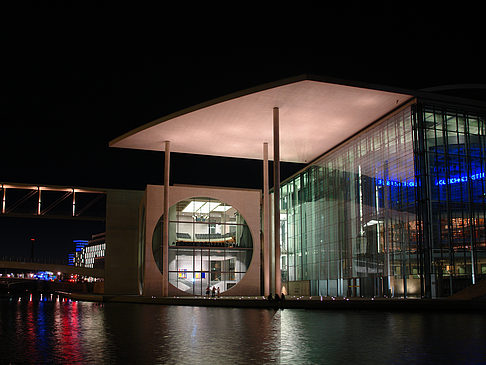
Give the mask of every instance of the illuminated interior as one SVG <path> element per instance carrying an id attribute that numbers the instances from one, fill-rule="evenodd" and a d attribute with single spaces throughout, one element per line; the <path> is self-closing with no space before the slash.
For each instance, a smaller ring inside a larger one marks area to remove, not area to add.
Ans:
<path id="1" fill-rule="evenodd" d="M 413 124 L 418 118 L 413 107 L 407 108 L 372 126 L 323 156 L 301 172 L 282 184 L 280 193 L 281 203 L 281 269 L 284 286 L 291 289 L 293 282 L 308 282 L 310 295 L 336 296 L 441 297 L 450 295 L 486 277 L 486 235 L 485 224 L 486 210 L 485 155 L 486 121 L 474 114 L 461 114 L 428 105 L 423 111 L 421 124 Z M 419 133 L 423 133 L 423 144 L 414 143 Z"/>
<path id="2" fill-rule="evenodd" d="M 253 243 L 250 231 L 244 219 L 235 208 L 218 200 L 207 198 L 193 198 L 188 200 L 181 201 L 169 209 L 169 282 L 177 288 L 189 294 L 198 295 L 204 295 L 207 287 L 219 289 L 221 294 L 237 284 L 246 273 L 252 257 Z M 153 247 L 154 257 L 160 270 L 162 259 L 162 217 L 154 233 L 154 242 Z"/>

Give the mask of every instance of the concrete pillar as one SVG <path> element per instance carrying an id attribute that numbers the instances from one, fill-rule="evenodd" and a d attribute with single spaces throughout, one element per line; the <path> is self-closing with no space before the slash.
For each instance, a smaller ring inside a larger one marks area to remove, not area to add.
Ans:
<path id="1" fill-rule="evenodd" d="M 263 145 L 263 245 L 263 259 L 264 291 L 264 295 L 267 296 L 270 294 L 270 277 L 271 273 L 270 266 L 270 218 L 269 191 L 268 163 L 268 144 L 266 141 Z"/>
<path id="2" fill-rule="evenodd" d="M 74 187 L 72 190 L 73 199 L 72 202 L 72 214 L 73 218 L 75 216 L 76 208 L 76 193 Z"/>
<path id="3" fill-rule="evenodd" d="M 164 156 L 165 154 L 164 173 L 164 209 L 162 250 L 163 264 L 162 263 L 163 271 L 163 275 L 162 296 L 168 296 L 168 287 L 169 283 L 168 270 L 168 257 L 169 235 L 169 188 L 170 166 L 170 141 L 165 141 L 165 149 Z"/>
<path id="4" fill-rule="evenodd" d="M 37 187 L 38 191 L 38 200 L 37 211 L 37 215 L 40 215 L 41 213 L 41 190 L 39 186 Z"/>
<path id="5" fill-rule="evenodd" d="M 2 214 L 6 212 L 6 187 L 2 184 L 3 195 L 2 200 Z"/>
<path id="6" fill-rule="evenodd" d="M 274 241 L 275 263 L 275 293 L 281 295 L 281 281 L 280 258 L 280 205 L 279 207 L 280 199 L 280 162 L 279 139 L 279 109 L 276 107 L 273 108 L 273 136 L 274 158 Z"/>

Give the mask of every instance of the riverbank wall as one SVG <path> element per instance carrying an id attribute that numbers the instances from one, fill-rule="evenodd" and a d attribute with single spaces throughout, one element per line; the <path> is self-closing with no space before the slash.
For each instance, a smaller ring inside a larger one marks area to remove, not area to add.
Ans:
<path id="1" fill-rule="evenodd" d="M 168 305 L 191 306 L 248 308 L 301 309 L 332 310 L 367 310 L 390 311 L 441 311 L 445 310 L 454 311 L 486 311 L 486 301 L 482 300 L 425 299 L 398 299 L 376 298 L 344 298 L 322 297 L 289 297 L 281 301 L 269 300 L 263 297 L 223 297 L 219 298 L 205 297 L 152 297 L 121 295 L 102 295 L 78 293 L 59 293 L 72 300 L 101 302 L 106 303 L 133 303 L 159 305 Z"/>

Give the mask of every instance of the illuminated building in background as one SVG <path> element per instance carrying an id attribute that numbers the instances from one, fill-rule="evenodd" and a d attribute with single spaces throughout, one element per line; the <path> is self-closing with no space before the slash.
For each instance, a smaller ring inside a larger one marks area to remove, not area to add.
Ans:
<path id="1" fill-rule="evenodd" d="M 88 244 L 88 240 L 73 240 L 74 248 L 74 252 L 68 254 L 68 265 L 76 266 L 80 266 L 79 263 L 79 255 L 82 251 L 84 247 Z"/>
<path id="2" fill-rule="evenodd" d="M 183 214 L 197 211 L 195 204 L 228 203 L 231 196 L 199 194 L 196 187 L 179 194 L 180 186 L 168 186 L 170 152 L 263 160 L 263 188 L 258 208 L 243 214 L 247 222 L 257 216 L 259 233 L 250 228 L 254 251 L 248 262 L 248 272 L 257 264 L 258 273 L 232 285 L 231 281 L 225 282 L 228 295 L 239 287 L 244 293 L 261 294 L 278 293 L 350 297 L 414 297 L 431 298 L 448 296 L 486 277 L 486 104 L 481 101 L 464 99 L 423 91 L 409 90 L 315 77 L 302 76 L 256 87 L 201 104 L 156 120 L 121 136 L 110 143 L 112 147 L 165 151 L 165 185 L 152 195 L 148 186 L 144 198 L 134 198 L 134 210 L 140 209 L 138 240 L 130 238 L 138 260 L 132 265 L 136 271 L 139 293 L 146 295 L 167 295 L 182 282 L 191 294 L 200 294 L 205 284 L 193 287 L 190 282 L 207 269 L 197 269 L 213 253 L 204 254 L 202 241 L 195 240 L 196 228 L 206 223 L 196 214 Z M 306 167 L 284 181 L 280 181 L 279 161 L 303 163 Z M 222 243 L 220 257 L 229 256 L 224 229 L 215 237 L 209 220 L 206 228 L 208 238 Z M 274 184 L 280 188 L 268 193 L 268 162 L 273 156 Z M 173 229 L 189 222 L 194 226 L 191 231 Z M 166 221 L 159 221 L 164 209 L 171 215 Z M 126 227 L 117 227 L 120 241 Z M 231 204 L 238 212 L 245 204 Z M 214 213 L 215 227 L 219 224 Z"/>
<path id="3" fill-rule="evenodd" d="M 92 235 L 91 240 L 85 242 L 84 246 L 78 251 L 76 251 L 75 258 L 75 262 L 74 266 L 84 267 L 91 268 L 104 268 L 105 251 L 106 247 L 105 240 L 105 232 L 100 234 Z"/>

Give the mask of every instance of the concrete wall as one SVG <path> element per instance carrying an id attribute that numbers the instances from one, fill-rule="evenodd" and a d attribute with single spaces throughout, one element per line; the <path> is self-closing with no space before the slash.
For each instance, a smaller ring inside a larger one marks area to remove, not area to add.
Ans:
<path id="1" fill-rule="evenodd" d="M 171 186 L 169 196 L 171 206 L 182 200 L 198 197 L 205 197 L 217 199 L 235 207 L 246 220 L 253 239 L 253 253 L 251 262 L 246 274 L 240 282 L 232 288 L 221 294 L 230 296 L 235 295 L 260 295 L 260 244 L 260 206 L 261 192 L 257 190 L 188 186 Z M 152 240 L 155 227 L 163 213 L 164 186 L 147 185 L 145 206 L 146 212 L 145 222 L 146 226 L 145 237 L 144 275 L 143 296 L 161 296 L 162 290 L 162 282 L 169 279 L 164 277 L 157 266 L 152 251 Z M 173 286 L 169 284 L 169 296 L 185 294 Z"/>
<path id="2" fill-rule="evenodd" d="M 105 294 L 139 294 L 138 264 L 139 242 L 139 208 L 144 196 L 144 191 L 110 190 L 107 193 L 106 226 L 106 245 L 105 268 L 105 285 L 104 283 Z"/>

